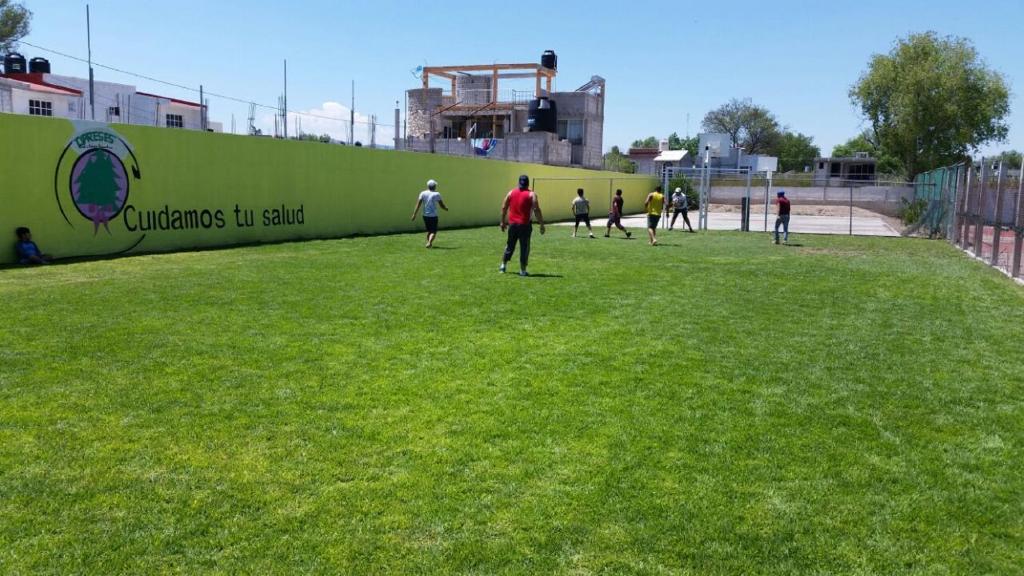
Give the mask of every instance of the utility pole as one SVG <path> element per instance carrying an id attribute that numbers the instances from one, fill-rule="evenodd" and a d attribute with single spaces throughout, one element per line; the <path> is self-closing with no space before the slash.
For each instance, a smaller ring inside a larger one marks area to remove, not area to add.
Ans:
<path id="1" fill-rule="evenodd" d="M 199 88 L 200 98 L 200 130 L 205 132 L 206 128 L 206 120 L 205 107 L 204 92 L 203 87 L 201 84 Z"/>
<path id="2" fill-rule="evenodd" d="M 287 104 L 287 61 L 285 58 L 284 63 L 284 86 L 283 109 L 282 111 L 283 115 L 283 126 L 284 138 L 287 139 L 288 137 Z"/>
<path id="3" fill-rule="evenodd" d="M 400 101 L 396 100 L 394 114 L 394 149 L 399 151 L 400 147 L 400 115 L 399 102 Z"/>
<path id="4" fill-rule="evenodd" d="M 352 83 L 351 96 L 350 119 L 350 132 L 349 145 L 354 145 L 354 117 L 355 95 L 355 84 L 353 78 Z"/>
<path id="5" fill-rule="evenodd" d="M 87 45 L 88 57 L 89 79 L 89 96 L 91 115 L 91 119 L 95 122 L 95 109 L 94 86 L 94 73 L 91 60 L 91 30 L 90 9 L 88 4 L 86 5 L 87 21 Z"/>

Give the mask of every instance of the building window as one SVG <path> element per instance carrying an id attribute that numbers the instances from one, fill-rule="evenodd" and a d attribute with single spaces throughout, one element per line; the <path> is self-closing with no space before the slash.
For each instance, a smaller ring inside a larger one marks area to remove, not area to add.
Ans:
<path id="1" fill-rule="evenodd" d="M 819 170 L 824 170 L 825 168 L 825 163 L 823 162 L 819 162 L 819 167 L 818 165 Z"/>
<path id="2" fill-rule="evenodd" d="M 112 107 L 108 107 L 108 116 L 113 117 L 119 117 L 120 115 L 120 110 L 119 106 L 116 106 Z"/>
<path id="3" fill-rule="evenodd" d="M 34 100 L 29 100 L 29 115 L 48 116 L 53 116 L 52 107 L 52 103 L 48 101 Z"/>
<path id="4" fill-rule="evenodd" d="M 166 114 L 166 126 L 173 128 L 183 128 L 183 119 L 182 115 L 178 114 Z"/>
<path id="5" fill-rule="evenodd" d="M 569 140 L 571 144 L 576 145 L 583 144 L 584 136 L 583 119 L 566 119 L 557 121 L 557 130 L 559 139 L 564 140 Z"/>

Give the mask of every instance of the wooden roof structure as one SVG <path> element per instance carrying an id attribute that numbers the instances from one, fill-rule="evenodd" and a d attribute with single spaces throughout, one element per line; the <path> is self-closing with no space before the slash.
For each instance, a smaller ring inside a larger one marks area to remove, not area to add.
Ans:
<path id="1" fill-rule="evenodd" d="M 546 81 L 545 89 L 547 94 L 551 93 L 553 79 L 557 73 L 554 69 L 546 68 L 536 63 L 525 63 L 523 64 L 496 64 L 453 66 L 432 66 L 424 67 L 422 71 L 423 88 L 428 89 L 431 76 L 448 79 L 451 83 L 451 91 L 453 95 L 457 92 L 457 80 L 459 76 L 485 76 L 488 71 L 492 77 L 491 88 L 491 103 L 497 106 L 499 79 L 512 79 L 535 78 L 535 97 L 542 97 L 542 80 Z"/>

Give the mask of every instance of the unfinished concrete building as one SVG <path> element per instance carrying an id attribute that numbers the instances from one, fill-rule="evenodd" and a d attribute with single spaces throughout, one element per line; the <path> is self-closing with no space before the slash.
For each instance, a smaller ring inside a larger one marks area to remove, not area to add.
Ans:
<path id="1" fill-rule="evenodd" d="M 459 155 L 470 155 L 516 161 L 601 169 L 602 154 L 605 81 L 599 75 L 572 92 L 554 92 L 552 87 L 557 71 L 557 61 L 553 52 L 544 52 L 540 64 L 501 64 L 425 67 L 422 72 L 422 88 L 407 90 L 407 132 L 401 147 L 408 150 Z M 443 86 L 431 86 L 432 79 Z"/>
<path id="2" fill-rule="evenodd" d="M 873 158 L 866 152 L 858 152 L 852 157 L 823 157 L 815 159 L 814 180 L 815 185 L 826 186 L 841 186 L 850 181 L 873 181 L 877 179 L 876 170 L 877 160 Z"/>

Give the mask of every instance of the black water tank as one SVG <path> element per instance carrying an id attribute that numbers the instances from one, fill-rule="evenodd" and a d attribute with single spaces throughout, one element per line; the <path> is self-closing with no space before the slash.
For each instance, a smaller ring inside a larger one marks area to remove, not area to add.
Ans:
<path id="1" fill-rule="evenodd" d="M 40 57 L 34 57 L 29 62 L 29 72 L 34 73 L 39 73 L 50 74 L 50 64 L 47 59 Z"/>
<path id="2" fill-rule="evenodd" d="M 557 56 L 555 52 L 551 50 L 547 50 L 542 54 L 541 63 L 542 67 L 553 70 L 557 70 Z"/>
<path id="3" fill-rule="evenodd" d="M 557 132 L 557 107 L 555 102 L 546 98 L 537 98 L 530 101 L 528 109 L 528 113 L 527 124 L 529 132 Z"/>
<path id="4" fill-rule="evenodd" d="M 23 74 L 27 72 L 25 57 L 18 53 L 11 53 L 4 57 L 4 71 L 8 74 Z"/>

